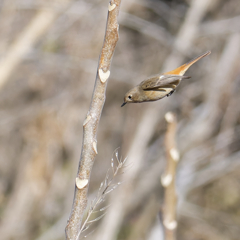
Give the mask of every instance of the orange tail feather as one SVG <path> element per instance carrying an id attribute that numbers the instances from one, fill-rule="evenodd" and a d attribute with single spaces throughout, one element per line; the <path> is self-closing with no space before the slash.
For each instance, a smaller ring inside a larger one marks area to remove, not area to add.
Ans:
<path id="1" fill-rule="evenodd" d="M 203 54 L 197 57 L 196 57 L 183 65 L 171 71 L 164 73 L 165 74 L 172 74 L 181 75 L 181 76 L 185 74 L 185 73 L 188 69 L 189 67 L 202 58 L 210 54 L 211 52 L 212 51 L 208 51 Z"/>

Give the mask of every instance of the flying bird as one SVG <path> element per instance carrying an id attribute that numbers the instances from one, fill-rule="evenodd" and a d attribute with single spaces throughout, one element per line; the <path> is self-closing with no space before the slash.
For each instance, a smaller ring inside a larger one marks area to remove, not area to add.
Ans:
<path id="1" fill-rule="evenodd" d="M 208 51 L 203 54 L 197 57 L 196 57 L 183 65 L 171 71 L 158 75 L 149 78 L 143 81 L 138 85 L 133 88 L 126 93 L 124 99 L 124 103 L 120 106 L 122 107 L 128 103 L 139 103 L 143 102 L 156 101 L 163 98 L 167 96 L 168 97 L 172 95 L 181 81 L 181 80 L 191 78 L 189 77 L 184 75 L 188 68 L 196 62 L 202 58 L 210 54 L 211 52 L 212 51 Z"/>

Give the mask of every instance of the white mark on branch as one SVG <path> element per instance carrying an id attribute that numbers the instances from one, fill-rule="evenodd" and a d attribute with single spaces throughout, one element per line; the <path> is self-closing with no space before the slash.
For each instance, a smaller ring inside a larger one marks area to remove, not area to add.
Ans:
<path id="1" fill-rule="evenodd" d="M 99 76 L 102 83 L 105 83 L 109 77 L 110 75 L 110 71 L 109 70 L 106 72 L 105 72 L 101 69 L 99 69 Z"/>
<path id="2" fill-rule="evenodd" d="M 170 153 L 170 154 L 172 158 L 175 162 L 178 162 L 180 157 L 179 154 L 178 150 L 175 148 L 171 148 Z"/>
<path id="3" fill-rule="evenodd" d="M 177 225 L 177 222 L 175 220 L 171 221 L 167 221 L 167 220 L 163 222 L 164 226 L 169 230 L 173 230 L 176 229 Z"/>
<path id="4" fill-rule="evenodd" d="M 86 119 L 84 121 L 83 126 L 84 126 L 90 121 L 91 117 L 91 115 L 87 115 Z"/>
<path id="5" fill-rule="evenodd" d="M 116 7 L 116 4 L 113 3 L 112 5 L 110 1 L 109 5 L 108 10 L 111 11 Z"/>
<path id="6" fill-rule="evenodd" d="M 175 122 L 174 121 L 175 118 L 173 113 L 169 112 L 165 114 L 165 120 L 169 123 Z"/>
<path id="7" fill-rule="evenodd" d="M 98 154 L 97 148 L 97 144 L 95 140 L 93 143 L 93 148 L 96 154 Z"/>
<path id="8" fill-rule="evenodd" d="M 83 189 L 86 185 L 87 187 L 88 181 L 88 179 L 81 179 L 77 177 L 76 180 L 76 185 L 78 189 Z"/>
<path id="9" fill-rule="evenodd" d="M 168 175 L 163 175 L 161 178 L 161 182 L 164 187 L 166 187 L 170 185 L 173 179 L 173 178 L 171 174 L 166 174 Z"/>

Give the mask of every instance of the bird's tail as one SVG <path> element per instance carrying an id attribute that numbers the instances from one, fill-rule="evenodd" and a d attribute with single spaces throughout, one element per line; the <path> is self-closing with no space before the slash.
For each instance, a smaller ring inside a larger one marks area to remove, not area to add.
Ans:
<path id="1" fill-rule="evenodd" d="M 196 57 L 183 65 L 177 68 L 176 69 L 169 72 L 163 74 L 172 74 L 181 75 L 181 76 L 185 74 L 185 73 L 188 69 L 189 67 L 202 58 L 210 54 L 211 52 L 212 51 L 208 51 L 203 54 L 197 57 Z"/>

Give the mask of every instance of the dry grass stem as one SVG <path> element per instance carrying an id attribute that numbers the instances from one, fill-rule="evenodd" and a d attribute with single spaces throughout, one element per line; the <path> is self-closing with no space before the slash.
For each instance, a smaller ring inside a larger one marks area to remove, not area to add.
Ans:
<path id="1" fill-rule="evenodd" d="M 105 179 L 101 184 L 99 188 L 98 193 L 94 200 L 91 203 L 87 212 L 87 214 L 86 218 L 83 223 L 77 237 L 77 239 L 80 237 L 81 233 L 85 232 L 89 228 L 91 224 L 101 219 L 106 213 L 105 211 L 109 208 L 109 205 L 103 207 L 98 210 L 96 210 L 99 205 L 103 202 L 105 201 L 106 196 L 119 186 L 122 182 L 114 183 L 114 181 L 115 177 L 121 173 L 121 171 L 125 165 L 127 158 L 123 159 L 119 158 L 118 153 L 119 152 L 115 151 L 115 157 L 112 157 L 111 162 L 111 172 L 110 169 L 107 172 Z M 90 219 L 93 213 L 100 213 L 98 212 L 103 213 L 99 216 L 90 221 Z"/>

